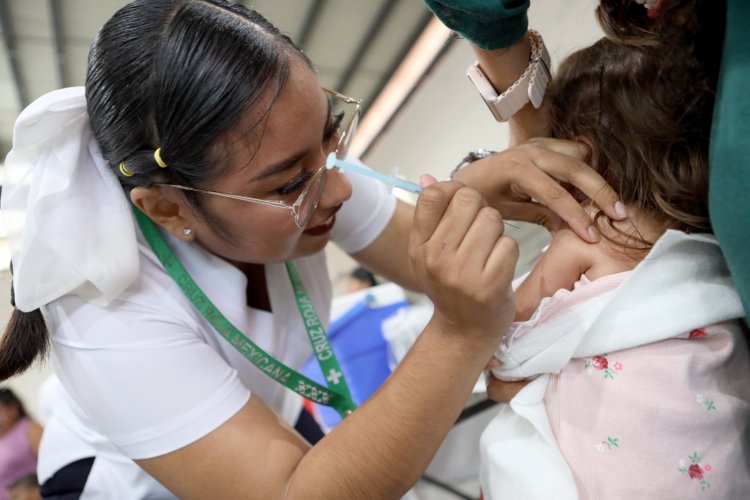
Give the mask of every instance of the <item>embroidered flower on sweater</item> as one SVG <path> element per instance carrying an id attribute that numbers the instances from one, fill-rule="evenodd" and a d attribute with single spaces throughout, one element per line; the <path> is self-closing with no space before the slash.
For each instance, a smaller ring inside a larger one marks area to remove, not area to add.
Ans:
<path id="1" fill-rule="evenodd" d="M 707 332 L 706 328 L 700 328 L 692 330 L 687 337 L 691 339 L 698 338 L 702 338 L 708 336 L 708 332 Z"/>
<path id="2" fill-rule="evenodd" d="M 610 436 L 608 436 L 606 440 L 602 440 L 601 442 L 597 443 L 595 447 L 598 452 L 602 452 L 607 450 L 611 450 L 615 448 L 619 448 L 619 438 L 615 438 Z"/>
<path id="3" fill-rule="evenodd" d="M 598 355 L 586 360 L 585 365 L 586 370 L 589 375 L 593 375 L 598 371 L 602 371 L 604 378 L 613 379 L 615 378 L 615 373 L 623 370 L 623 365 L 620 361 L 614 362 L 611 367 L 606 354 Z"/>
<path id="4" fill-rule="evenodd" d="M 696 401 L 706 407 L 707 410 L 710 411 L 716 410 L 716 407 L 714 401 L 704 397 L 703 395 L 697 393 L 696 397 Z"/>
<path id="5" fill-rule="evenodd" d="M 679 462 L 679 471 L 690 479 L 697 479 L 702 490 L 706 490 L 710 487 L 710 483 L 705 478 L 705 472 L 712 472 L 712 466 L 709 464 L 700 464 L 701 458 L 696 451 L 688 457 L 689 461 L 682 459 Z"/>

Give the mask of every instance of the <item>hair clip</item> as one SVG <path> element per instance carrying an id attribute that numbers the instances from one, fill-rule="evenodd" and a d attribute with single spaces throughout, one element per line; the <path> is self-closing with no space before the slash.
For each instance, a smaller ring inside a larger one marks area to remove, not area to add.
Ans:
<path id="1" fill-rule="evenodd" d="M 159 167 L 163 168 L 167 168 L 168 165 L 163 160 L 161 157 L 161 153 L 160 148 L 157 148 L 154 152 L 154 158 Z"/>
<path id="2" fill-rule="evenodd" d="M 647 15 L 650 19 L 654 20 L 659 18 L 664 8 L 665 0 L 634 0 L 639 4 L 643 5 L 647 10 Z"/>
<path id="3" fill-rule="evenodd" d="M 119 169 L 123 176 L 127 177 L 131 177 L 135 174 L 126 169 L 125 163 L 124 159 L 123 161 L 121 161 L 119 165 Z"/>

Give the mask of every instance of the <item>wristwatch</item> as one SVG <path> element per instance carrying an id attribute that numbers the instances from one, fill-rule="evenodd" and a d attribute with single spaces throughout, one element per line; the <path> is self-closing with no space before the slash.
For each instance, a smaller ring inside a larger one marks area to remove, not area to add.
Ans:
<path id="1" fill-rule="evenodd" d="M 528 34 L 530 42 L 531 51 L 529 64 L 520 77 L 506 90 L 499 95 L 476 61 L 467 71 L 467 76 L 477 88 L 481 96 L 497 121 L 502 122 L 509 120 L 512 116 L 529 102 L 537 109 L 541 106 L 545 91 L 551 75 L 550 70 L 551 62 L 549 54 L 543 42 L 541 35 L 535 30 L 529 30 Z"/>
<path id="2" fill-rule="evenodd" d="M 481 148 L 470 152 L 451 170 L 449 177 L 452 180 L 457 172 L 464 166 L 473 162 L 489 156 L 496 153 L 495 151 Z"/>

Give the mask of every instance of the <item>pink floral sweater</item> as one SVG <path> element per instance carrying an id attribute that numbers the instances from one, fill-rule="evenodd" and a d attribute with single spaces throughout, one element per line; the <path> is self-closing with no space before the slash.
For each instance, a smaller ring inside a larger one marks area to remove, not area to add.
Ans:
<path id="1" fill-rule="evenodd" d="M 485 499 L 524 498 L 598 499 L 609 498 L 750 498 L 750 359 L 740 318 L 742 312 L 730 282 L 721 277 L 725 271 L 717 248 L 710 238 L 689 236 L 680 233 L 672 234 L 635 270 L 590 282 L 583 277 L 571 292 L 563 290 L 544 301 L 530 321 L 513 325 L 497 354 L 505 365 L 494 374 L 503 378 L 537 377 L 508 404 L 504 406 L 482 435 L 480 479 Z"/>

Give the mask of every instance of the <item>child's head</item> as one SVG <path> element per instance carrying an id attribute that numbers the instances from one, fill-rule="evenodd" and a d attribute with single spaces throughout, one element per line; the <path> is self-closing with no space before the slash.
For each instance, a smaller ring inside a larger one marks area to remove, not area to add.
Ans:
<path id="1" fill-rule="evenodd" d="M 655 222 L 662 229 L 674 228 L 688 232 L 710 231 L 707 203 L 708 161 L 708 145 L 713 104 L 712 80 L 700 71 L 698 67 L 676 53 L 669 53 L 653 48 L 628 46 L 603 39 L 593 45 L 573 54 L 562 63 L 548 91 L 553 136 L 584 141 L 592 148 L 591 164 L 619 194 L 623 202 Z"/>

